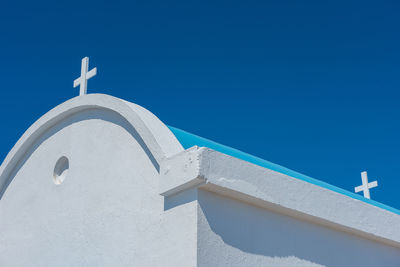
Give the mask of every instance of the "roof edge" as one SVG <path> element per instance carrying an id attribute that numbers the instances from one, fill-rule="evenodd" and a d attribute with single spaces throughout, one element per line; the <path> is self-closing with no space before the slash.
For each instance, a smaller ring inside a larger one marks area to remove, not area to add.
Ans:
<path id="1" fill-rule="evenodd" d="M 323 187 L 265 168 L 253 164 L 208 148 L 193 147 L 166 160 L 161 164 L 160 194 L 167 197 L 192 188 L 197 188 L 210 191 L 305 221 L 316 223 L 331 228 L 400 248 L 400 231 L 396 225 L 400 225 L 400 216 L 396 214 Z"/>
<path id="2" fill-rule="evenodd" d="M 185 149 L 187 149 L 193 146 L 206 147 L 248 162 L 289 176 L 333 191 L 364 202 L 380 208 L 394 213 L 400 216 L 400 210 L 374 200 L 365 198 L 361 195 L 357 194 L 322 181 L 303 174 L 282 166 L 268 161 L 250 154 L 246 153 L 234 148 L 226 146 L 205 138 L 198 136 L 177 128 L 170 126 L 168 126 L 173 133 L 181 143 Z"/>

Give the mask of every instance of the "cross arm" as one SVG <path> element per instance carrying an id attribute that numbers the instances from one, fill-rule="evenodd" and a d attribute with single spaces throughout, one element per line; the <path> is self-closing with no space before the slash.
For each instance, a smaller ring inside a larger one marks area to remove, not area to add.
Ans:
<path id="1" fill-rule="evenodd" d="M 87 71 L 86 78 L 86 79 L 90 79 L 91 78 L 97 74 L 97 69 L 96 67 L 94 68 L 88 72 Z"/>
<path id="2" fill-rule="evenodd" d="M 357 193 L 363 191 L 364 187 L 362 184 L 361 186 L 359 186 L 355 187 L 355 192 Z"/>
<path id="3" fill-rule="evenodd" d="M 81 78 L 78 78 L 74 80 L 73 85 L 74 88 L 78 86 L 81 82 Z"/>
<path id="4" fill-rule="evenodd" d="M 376 181 L 372 181 L 374 182 L 371 182 L 367 185 L 371 188 L 372 187 L 377 187 L 378 186 L 378 182 Z"/>

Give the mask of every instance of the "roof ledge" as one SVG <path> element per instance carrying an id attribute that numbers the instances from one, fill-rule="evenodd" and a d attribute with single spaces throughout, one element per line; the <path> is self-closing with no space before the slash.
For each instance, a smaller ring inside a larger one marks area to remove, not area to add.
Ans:
<path id="1" fill-rule="evenodd" d="M 167 197 L 188 189 L 195 187 L 220 194 L 305 221 L 318 224 L 341 231 L 353 234 L 389 245 L 400 248 L 400 229 L 396 226 L 400 225 L 400 216 L 392 212 L 314 184 L 235 158 L 207 148 L 195 146 L 165 160 L 161 166 L 160 194 Z"/>

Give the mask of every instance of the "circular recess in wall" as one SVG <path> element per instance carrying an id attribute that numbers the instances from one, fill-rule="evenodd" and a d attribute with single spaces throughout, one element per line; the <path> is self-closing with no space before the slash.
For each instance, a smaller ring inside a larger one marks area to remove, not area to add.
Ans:
<path id="1" fill-rule="evenodd" d="M 63 182 L 67 175 L 69 168 L 69 161 L 67 157 L 63 156 L 56 162 L 54 169 L 53 176 L 53 180 L 55 184 L 60 184 Z"/>

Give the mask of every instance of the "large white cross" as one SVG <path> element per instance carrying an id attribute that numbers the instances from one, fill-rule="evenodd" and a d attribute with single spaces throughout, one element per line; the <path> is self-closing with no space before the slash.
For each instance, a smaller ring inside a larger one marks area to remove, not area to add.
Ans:
<path id="1" fill-rule="evenodd" d="M 365 171 L 361 173 L 362 181 L 362 185 L 355 187 L 355 191 L 356 193 L 362 191 L 363 191 L 364 197 L 370 199 L 370 194 L 369 189 L 372 188 L 377 187 L 378 185 L 377 181 L 375 181 L 368 183 L 368 181 L 367 172 Z"/>
<path id="2" fill-rule="evenodd" d="M 88 57 L 84 57 L 82 60 L 81 69 L 81 76 L 75 80 L 74 81 L 73 86 L 74 88 L 80 85 L 80 95 L 84 95 L 87 94 L 87 80 L 91 78 L 97 74 L 97 69 L 96 67 L 89 71 L 88 72 L 89 59 Z"/>

